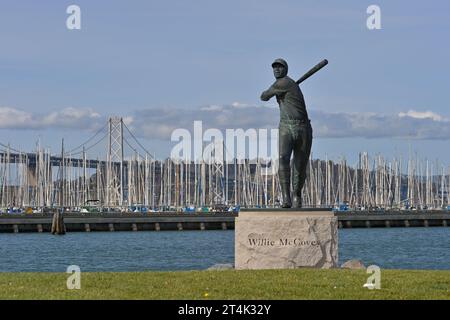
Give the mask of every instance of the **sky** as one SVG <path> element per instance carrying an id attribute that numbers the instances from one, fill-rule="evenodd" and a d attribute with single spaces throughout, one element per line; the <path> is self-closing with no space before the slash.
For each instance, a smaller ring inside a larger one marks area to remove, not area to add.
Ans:
<path id="1" fill-rule="evenodd" d="M 276 101 L 262 102 L 258 96 L 274 81 L 270 64 L 276 57 L 288 60 L 290 77 L 296 79 L 325 57 L 330 64 L 301 85 L 314 132 L 313 158 L 348 159 L 355 162 L 359 152 L 380 153 L 388 158 L 413 154 L 450 164 L 450 115 L 449 100 L 450 78 L 450 41 L 450 2 L 442 0 L 427 1 L 304 1 L 232 0 L 155 1 L 151 0 L 48 1 L 12 1 L 0 0 L 0 142 L 25 151 L 32 151 L 38 142 L 58 152 L 63 137 L 68 149 L 80 145 L 104 126 L 109 116 L 120 116 L 145 148 L 160 158 L 168 156 L 174 143 L 170 141 L 171 132 L 178 127 L 193 130 L 193 121 L 202 120 L 204 128 L 276 128 L 279 116 Z M 66 28 L 67 7 L 74 4 L 81 8 L 81 30 L 70 30 Z M 381 10 L 381 30 L 369 30 L 366 25 L 368 5 L 377 4 Z"/>

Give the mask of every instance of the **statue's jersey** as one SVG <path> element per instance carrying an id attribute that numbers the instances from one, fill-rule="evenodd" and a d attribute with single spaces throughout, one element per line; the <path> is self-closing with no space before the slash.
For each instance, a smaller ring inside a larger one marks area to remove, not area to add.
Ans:
<path id="1" fill-rule="evenodd" d="M 304 99 L 303 95 L 299 86 L 294 80 L 287 76 L 277 79 L 273 85 L 267 90 L 262 94 L 262 98 L 265 102 L 275 95 L 279 104 L 280 110 L 280 123 L 284 120 L 308 120 L 308 116 Z"/>

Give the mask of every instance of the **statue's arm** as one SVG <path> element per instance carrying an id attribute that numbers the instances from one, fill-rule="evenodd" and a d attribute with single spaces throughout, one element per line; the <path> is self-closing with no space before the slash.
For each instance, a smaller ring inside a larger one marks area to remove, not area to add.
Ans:
<path id="1" fill-rule="evenodd" d="M 281 81 L 277 80 L 271 87 L 263 92 L 260 97 L 262 101 L 266 101 L 270 100 L 273 96 L 277 96 L 278 97 L 283 95 L 287 92 L 287 88 L 284 82 L 285 81 Z"/>
<path id="2" fill-rule="evenodd" d="M 285 91 L 280 89 L 276 89 L 272 87 L 268 88 L 270 89 L 264 91 L 261 95 L 261 97 L 260 97 L 262 101 L 268 101 L 274 96 L 281 95 L 285 93 Z"/>

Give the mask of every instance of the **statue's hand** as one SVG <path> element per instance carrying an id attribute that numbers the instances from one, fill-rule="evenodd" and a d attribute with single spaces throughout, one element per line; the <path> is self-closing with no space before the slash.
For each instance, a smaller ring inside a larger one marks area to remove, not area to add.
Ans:
<path id="1" fill-rule="evenodd" d="M 263 101 L 268 101 L 270 100 L 270 96 L 268 92 L 266 91 L 264 91 L 261 95 L 260 99 Z"/>

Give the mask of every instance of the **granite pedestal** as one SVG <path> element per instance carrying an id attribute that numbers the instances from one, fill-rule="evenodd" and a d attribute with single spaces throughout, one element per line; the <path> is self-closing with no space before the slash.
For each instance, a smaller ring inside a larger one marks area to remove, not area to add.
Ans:
<path id="1" fill-rule="evenodd" d="M 332 211 L 327 209 L 266 209 L 242 210 L 235 221 L 235 269 L 283 269 L 307 267 L 314 268 L 332 268 L 338 266 L 338 222 Z"/>

